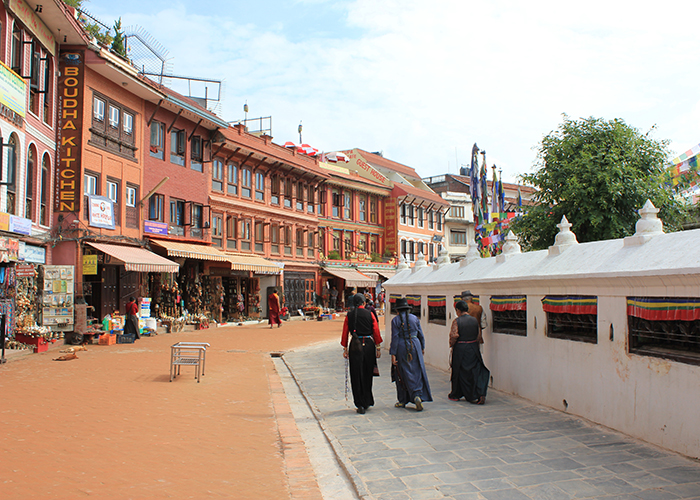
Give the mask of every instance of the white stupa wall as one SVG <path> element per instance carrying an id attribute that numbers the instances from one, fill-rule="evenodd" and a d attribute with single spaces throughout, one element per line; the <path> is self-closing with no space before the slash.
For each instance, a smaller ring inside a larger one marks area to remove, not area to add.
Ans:
<path id="1" fill-rule="evenodd" d="M 668 234 L 638 234 L 629 238 L 581 244 L 569 241 L 554 249 L 475 260 L 467 265 L 454 264 L 401 271 L 384 285 L 388 294 L 421 295 L 422 326 L 426 339 L 426 363 L 441 369 L 449 371 L 448 332 L 455 315 L 452 298 L 467 289 L 478 297 L 488 319 L 482 350 L 485 362 L 492 374 L 492 387 L 562 411 L 578 415 L 665 448 L 696 458 L 700 457 L 700 426 L 697 422 L 700 411 L 700 366 L 628 352 L 627 297 L 700 297 L 700 229 Z M 545 295 L 585 295 L 597 297 L 597 340 L 596 344 L 547 337 L 542 300 Z M 491 295 L 527 295 L 527 336 L 493 333 L 491 327 L 493 323 L 489 304 Z M 446 296 L 447 319 L 445 327 L 428 322 L 428 295 Z M 390 339 L 390 314 L 386 322 L 385 338 Z"/>

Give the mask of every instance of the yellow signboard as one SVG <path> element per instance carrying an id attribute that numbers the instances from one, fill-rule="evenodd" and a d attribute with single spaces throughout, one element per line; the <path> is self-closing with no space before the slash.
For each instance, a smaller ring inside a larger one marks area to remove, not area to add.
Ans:
<path id="1" fill-rule="evenodd" d="M 22 22 L 40 41 L 45 48 L 53 55 L 55 55 L 55 47 L 56 43 L 54 34 L 48 28 L 45 23 L 41 20 L 37 14 L 39 7 L 35 8 L 30 7 L 24 0 L 10 0 L 9 5 L 10 9 Z"/>
<path id="2" fill-rule="evenodd" d="M 98 257 L 97 255 L 83 255 L 83 275 L 97 275 L 97 271 Z"/>
<path id="3" fill-rule="evenodd" d="M 26 117 L 26 84 L 24 80 L 7 66 L 0 61 L 0 102 L 13 111 L 22 117 Z"/>

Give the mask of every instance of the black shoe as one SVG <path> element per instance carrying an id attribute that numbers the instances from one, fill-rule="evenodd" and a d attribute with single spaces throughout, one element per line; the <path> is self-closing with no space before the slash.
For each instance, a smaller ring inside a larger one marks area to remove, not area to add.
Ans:
<path id="1" fill-rule="evenodd" d="M 366 410 L 366 409 L 362 407 L 358 407 L 360 408 L 356 408 L 358 409 L 356 410 L 358 414 L 365 414 Z"/>

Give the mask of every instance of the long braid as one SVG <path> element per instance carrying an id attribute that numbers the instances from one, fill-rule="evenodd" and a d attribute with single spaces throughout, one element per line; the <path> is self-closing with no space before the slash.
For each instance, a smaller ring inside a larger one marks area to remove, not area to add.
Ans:
<path id="1" fill-rule="evenodd" d="M 410 327 L 408 315 L 408 311 L 405 310 L 400 313 L 404 314 L 401 320 L 401 328 L 404 333 L 403 337 L 406 345 L 407 357 L 407 361 L 411 362 L 413 358 L 412 349 L 412 344 L 410 341 Z"/>

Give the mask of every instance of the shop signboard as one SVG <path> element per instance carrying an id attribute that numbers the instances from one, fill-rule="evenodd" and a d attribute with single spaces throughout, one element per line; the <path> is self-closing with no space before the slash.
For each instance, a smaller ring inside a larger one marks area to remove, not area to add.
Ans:
<path id="1" fill-rule="evenodd" d="M 10 9 L 22 22 L 41 43 L 44 47 L 51 55 L 55 55 L 55 48 L 56 42 L 55 37 L 51 31 L 39 17 L 37 13 L 42 11 L 40 5 L 33 7 L 23 0 L 9 0 L 8 4 Z"/>
<path id="2" fill-rule="evenodd" d="M 81 188 L 81 141 L 83 127 L 84 75 L 84 59 L 85 55 L 83 51 L 70 51 L 61 53 L 59 60 L 59 70 L 58 87 L 59 91 L 58 150 L 58 155 L 55 184 L 55 212 L 79 212 L 81 199 L 83 195 Z"/>
<path id="3" fill-rule="evenodd" d="M 168 224 L 166 223 L 156 221 L 144 220 L 144 233 L 157 234 L 164 235 L 168 235 Z"/>
<path id="4" fill-rule="evenodd" d="M 83 268 L 82 266 L 83 275 L 97 275 L 98 262 L 97 255 L 83 255 Z"/>
<path id="5" fill-rule="evenodd" d="M 39 264 L 44 264 L 46 261 L 46 248 L 27 244 L 20 241 L 19 244 L 19 260 L 21 261 L 34 263 Z"/>
<path id="6" fill-rule="evenodd" d="M 31 220 L 13 215 L 9 215 L 9 231 L 25 235 L 31 235 Z"/>
<path id="7" fill-rule="evenodd" d="M 397 243 L 398 235 L 397 204 L 396 198 L 390 198 L 385 201 L 385 246 L 386 250 L 394 253 L 398 252 L 398 247 Z"/>
<path id="8" fill-rule="evenodd" d="M 42 326 L 48 326 L 55 331 L 72 331 L 74 322 L 74 266 L 46 265 L 43 269 L 43 278 L 40 283 L 42 312 Z"/>
<path id="9" fill-rule="evenodd" d="M 115 229 L 114 212 L 114 202 L 108 198 L 100 196 L 90 195 L 89 198 L 89 226 L 110 229 Z"/>
<path id="10" fill-rule="evenodd" d="M 0 254 L 2 262 L 15 261 L 19 260 L 19 240 L 14 239 L 5 237 L 0 237 Z"/>
<path id="11" fill-rule="evenodd" d="M 26 116 L 26 84 L 24 80 L 7 66 L 0 61 L 0 103 L 22 117 Z"/>

